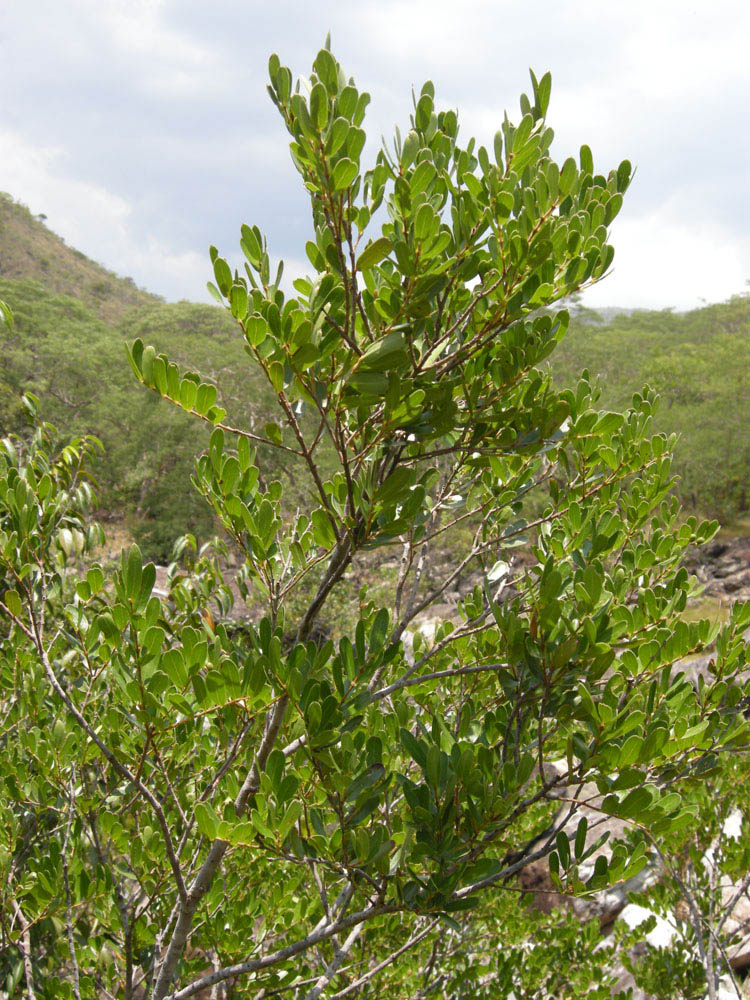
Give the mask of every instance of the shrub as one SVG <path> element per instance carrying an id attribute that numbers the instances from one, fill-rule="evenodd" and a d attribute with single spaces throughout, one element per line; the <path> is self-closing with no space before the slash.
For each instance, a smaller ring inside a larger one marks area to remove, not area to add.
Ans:
<path id="1" fill-rule="evenodd" d="M 549 158 L 549 76 L 534 78 L 517 126 L 505 121 L 490 152 L 458 141 L 456 113 L 437 110 L 429 82 L 419 92 L 410 129 L 365 172 L 360 165 L 367 100 L 326 49 L 318 54 L 306 97 L 275 56 L 270 60 L 271 94 L 292 137 L 292 156 L 311 198 L 315 236 L 306 246 L 314 274 L 286 296 L 258 228 L 242 228 L 245 277 L 212 250 L 216 294 L 236 318 L 249 355 L 275 393 L 279 419 L 256 432 L 229 427 L 214 388 L 137 341 L 130 357 L 139 380 L 213 428 L 208 449 L 196 465 L 195 483 L 244 557 L 239 583 L 262 611 L 252 625 L 230 629 L 222 614 L 230 598 L 215 559 L 206 551 L 186 571 L 173 570 L 166 599 L 154 593 L 155 570 L 133 546 L 109 581 L 98 567 L 76 568 L 88 538 L 82 517 L 85 445 L 54 448 L 52 434 L 3 444 L 0 491 L 3 652 L 4 912 L 12 946 L 6 974 L 39 994 L 186 999 L 213 988 L 216 996 L 415 996 L 606 995 L 593 926 L 579 937 L 569 920 L 560 931 L 518 907 L 517 875 L 536 860 L 549 859 L 550 877 L 561 893 L 593 892 L 633 875 L 647 863 L 646 840 L 689 822 L 679 783 L 714 766 L 718 752 L 745 737 L 739 680 L 749 608 L 738 608 L 718 647 L 705 684 L 693 688 L 676 665 L 716 637 L 710 625 L 679 620 L 694 585 L 678 564 L 687 547 L 711 536 L 714 526 L 677 521 L 666 438 L 649 436 L 653 396 L 645 390 L 626 414 L 600 412 L 588 380 L 558 392 L 538 367 L 563 337 L 568 316 L 549 307 L 605 272 L 613 256 L 605 238 L 631 176 L 627 162 L 606 176 L 595 172 L 589 149 L 559 167 Z M 317 627 L 328 603 L 378 547 L 397 553 L 400 569 L 387 602 L 353 607 L 354 625 L 335 643 Z M 634 824 L 635 834 L 607 853 L 584 819 L 567 833 L 582 801 Z M 415 626 L 470 567 L 482 580 L 427 640 Z M 279 452 L 306 487 L 307 504 L 285 505 L 285 489 L 256 465 L 256 447 Z M 466 551 L 437 573 L 427 570 L 436 546 L 460 527 L 470 529 Z"/>

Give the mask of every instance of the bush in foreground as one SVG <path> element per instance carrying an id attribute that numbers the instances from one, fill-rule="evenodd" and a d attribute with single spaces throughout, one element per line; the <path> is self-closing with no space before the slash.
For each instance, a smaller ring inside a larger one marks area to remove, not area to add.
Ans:
<path id="1" fill-rule="evenodd" d="M 44 424 L 30 443 L 4 442 L 0 478 L 0 567 L 2 591 L 2 907 L 9 995 L 97 997 L 298 996 L 608 996 L 595 927 L 580 933 L 571 918 L 543 918 L 518 905 L 518 877 L 529 864 L 548 858 L 551 879 L 562 893 L 585 893 L 613 885 L 646 865 L 648 843 L 692 821 L 680 792 L 684 780 L 715 769 L 720 752 L 745 738 L 739 680 L 748 608 L 737 608 L 704 683 L 694 688 L 674 666 L 715 639 L 710 625 L 679 620 L 693 585 L 679 563 L 687 547 L 711 537 L 712 526 L 680 522 L 670 491 L 669 441 L 649 434 L 653 397 L 644 391 L 626 414 L 601 413 L 588 380 L 560 393 L 538 367 L 561 340 L 568 318 L 552 304 L 605 273 L 613 257 L 606 236 L 630 180 L 627 162 L 606 176 L 595 173 L 589 149 L 559 167 L 549 158 L 549 76 L 535 79 L 517 127 L 505 120 L 491 153 L 459 142 L 456 115 L 435 108 L 432 84 L 422 87 L 408 131 L 365 172 L 360 165 L 367 100 L 323 49 L 304 96 L 275 57 L 270 61 L 271 92 L 292 138 L 292 156 L 311 198 L 315 234 L 306 247 L 314 273 L 286 297 L 258 229 L 243 226 L 244 278 L 212 250 L 217 295 L 235 316 L 251 362 L 261 370 L 278 401 L 278 420 L 257 433 L 228 427 L 212 386 L 136 341 L 130 355 L 137 378 L 213 428 L 209 449 L 196 463 L 195 483 L 244 557 L 239 583 L 264 614 L 244 629 L 228 629 L 220 612 L 228 598 L 216 561 L 204 553 L 188 573 L 173 573 L 167 599 L 154 594 L 155 571 L 134 546 L 111 577 L 76 562 L 96 537 L 85 525 L 87 442 L 57 446 Z M 378 546 L 392 548 L 400 569 L 387 605 L 360 602 L 352 629 L 334 644 L 318 627 L 327 603 Z M 256 465 L 256 448 L 277 450 L 307 482 L 307 507 L 285 505 L 285 489 Z M 483 580 L 427 640 L 415 626 L 469 568 Z M 607 851 L 585 819 L 567 833 L 583 801 L 633 824 L 634 835 Z M 437 574 L 430 561 L 443 536 L 461 527 L 470 539 L 463 556 Z M 513 556 L 520 545 L 533 556 L 518 571 Z"/>

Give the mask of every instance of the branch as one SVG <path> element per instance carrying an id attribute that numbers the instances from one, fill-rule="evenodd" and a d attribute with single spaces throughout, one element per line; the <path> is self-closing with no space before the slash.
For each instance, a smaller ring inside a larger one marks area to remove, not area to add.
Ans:
<path id="1" fill-rule="evenodd" d="M 108 869 L 113 885 L 114 895 L 122 926 L 125 957 L 125 971 L 124 1000 L 132 1000 L 133 980 L 132 947 L 132 926 L 129 918 L 127 906 L 122 890 L 120 881 L 104 852 L 98 834 L 95 815 L 90 810 L 88 817 L 92 843 L 100 864 Z"/>
<path id="2" fill-rule="evenodd" d="M 139 380 L 144 387 L 150 390 L 173 405 L 208 424 L 215 429 L 220 429 L 255 442 L 299 457 L 303 457 L 303 453 L 282 443 L 275 442 L 265 437 L 229 424 L 222 421 L 215 422 L 205 414 L 201 414 L 194 410 L 187 410 L 178 402 L 170 397 L 161 393 L 157 387 L 149 385 L 143 381 Z"/>
<path id="3" fill-rule="evenodd" d="M 195 913 L 201 901 L 211 885 L 216 872 L 229 846 L 227 841 L 217 839 L 212 844 L 206 857 L 180 906 L 174 930 L 155 983 L 153 995 L 154 1000 L 163 1000 L 171 983 L 190 934 Z M 267 719 L 265 732 L 254 758 L 246 779 L 235 800 L 234 809 L 238 818 L 244 814 L 250 801 L 260 788 L 260 774 L 273 747 L 285 713 L 289 697 L 283 696 L 276 704 Z"/>
<path id="4" fill-rule="evenodd" d="M 227 841 L 217 839 L 212 844 L 206 857 L 180 906 L 173 933 L 154 987 L 153 1000 L 163 1000 L 171 984 L 191 931 L 194 915 L 203 897 L 210 887 L 220 864 L 229 846 Z M 260 788 L 260 775 L 273 748 L 283 721 L 289 698 L 285 693 L 276 703 L 267 718 L 265 732 L 244 782 L 234 802 L 235 815 L 239 818 L 247 811 L 249 804 Z M 344 539 L 334 551 L 325 576 L 297 631 L 296 642 L 305 641 L 317 615 L 331 590 L 344 573 L 353 555 L 348 540 Z"/>
<path id="5" fill-rule="evenodd" d="M 332 995 L 330 1000 L 339 1000 L 353 992 L 366 982 L 370 980 L 381 971 L 390 965 L 406 952 L 426 938 L 432 931 L 437 924 L 438 920 L 433 920 L 424 930 L 413 936 L 400 948 L 378 964 L 358 979 L 342 990 Z"/>
<path id="6" fill-rule="evenodd" d="M 180 898 L 186 897 L 186 890 L 167 822 L 161 805 L 150 790 L 117 757 L 101 739 L 72 701 L 59 682 L 51 665 L 43 643 L 40 627 L 32 608 L 29 611 L 32 624 L 32 637 L 49 682 L 79 725 L 96 745 L 107 760 L 121 776 L 134 785 L 153 809 L 163 834 L 166 851 Z"/>
<path id="7" fill-rule="evenodd" d="M 71 959 L 73 978 L 72 988 L 76 1000 L 81 1000 L 80 985 L 80 973 L 76 954 L 73 930 L 72 901 L 69 878 L 68 854 L 71 832 L 73 805 L 75 797 L 75 767 L 73 767 L 70 778 L 68 812 L 61 854 L 63 879 L 66 904 L 66 932 L 69 952 Z"/>
<path id="8" fill-rule="evenodd" d="M 33 972 L 33 964 L 31 954 L 30 924 L 26 919 L 17 901 L 14 899 L 11 900 L 14 911 L 20 922 L 22 934 L 21 942 L 18 946 L 21 951 L 28 998 L 28 1000 L 36 1000 Z"/>
<path id="9" fill-rule="evenodd" d="M 328 924 L 319 929 L 315 930 L 305 937 L 275 952 L 257 959 L 226 967 L 196 981 L 183 989 L 163 997 L 163 1000 L 187 1000 L 218 982 L 263 970 L 295 957 L 335 935 L 381 915 L 398 912 L 400 908 L 394 905 L 374 904 L 363 910 L 355 913 L 333 924 Z"/>
<path id="10" fill-rule="evenodd" d="M 405 677 L 374 693 L 371 700 L 376 701 L 381 700 L 395 691 L 422 683 L 444 678 L 486 672 L 495 672 L 509 669 L 509 663 L 495 663 L 483 665 L 479 664 L 457 668 L 450 668 L 424 675 Z"/>
<path id="11" fill-rule="evenodd" d="M 335 977 L 352 947 L 361 934 L 364 928 L 364 922 L 354 927 L 341 948 L 336 949 L 334 957 L 323 974 L 317 981 L 313 987 L 305 996 L 305 1000 L 317 1000 L 325 986 Z"/>

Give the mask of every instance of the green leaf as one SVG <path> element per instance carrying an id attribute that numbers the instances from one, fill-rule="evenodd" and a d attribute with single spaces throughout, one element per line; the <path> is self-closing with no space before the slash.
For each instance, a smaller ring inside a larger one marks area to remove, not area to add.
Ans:
<path id="1" fill-rule="evenodd" d="M 371 268 L 378 263 L 390 253 L 391 249 L 391 243 L 389 239 L 385 237 L 381 237 L 368 245 L 362 252 L 356 262 L 356 269 L 360 271 Z"/>
<path id="2" fill-rule="evenodd" d="M 559 180 L 559 189 L 562 196 L 568 195 L 573 188 L 578 176 L 578 169 L 575 161 L 572 157 L 568 157 L 565 161 L 561 170 Z"/>
<path id="3" fill-rule="evenodd" d="M 156 354 L 154 347 L 149 345 L 143 349 L 140 364 L 140 368 L 144 383 L 149 386 L 153 384 L 153 371 Z"/>
<path id="4" fill-rule="evenodd" d="M 140 592 L 142 577 L 142 558 L 140 550 L 138 546 L 134 544 L 130 548 L 127 554 L 123 551 L 122 558 L 123 582 L 127 598 L 135 604 L 137 604 Z"/>
<path id="5" fill-rule="evenodd" d="M 266 338 L 268 334 L 268 325 L 263 316 L 258 313 L 254 313 L 246 319 L 244 327 L 249 344 L 255 347 L 259 346 Z"/>
<path id="6" fill-rule="evenodd" d="M 195 411 L 202 415 L 207 414 L 208 410 L 214 405 L 217 395 L 216 386 L 204 383 L 198 386 L 195 405 Z"/>
<path id="7" fill-rule="evenodd" d="M 181 381 L 180 388 L 180 403 L 183 408 L 189 411 L 194 409 L 197 397 L 198 389 L 198 384 L 190 379 L 186 378 Z"/>
<path id="8" fill-rule="evenodd" d="M 361 368 L 379 371 L 391 370 L 408 363 L 408 357 L 405 350 L 406 342 L 403 333 L 392 331 L 370 346 L 365 352 L 360 361 Z"/>
<path id="9" fill-rule="evenodd" d="M 136 608 L 139 612 L 145 609 L 152 592 L 156 576 L 156 569 L 154 563 L 148 563 L 143 567 L 140 585 L 137 599 L 135 603 Z"/>
<path id="10" fill-rule="evenodd" d="M 412 130 L 407 135 L 403 143 L 400 161 L 402 169 L 407 169 L 415 158 L 420 146 L 420 141 L 418 133 Z"/>
<path id="11" fill-rule="evenodd" d="M 219 290 L 224 297 L 229 297 L 232 286 L 232 274 L 227 262 L 224 258 L 218 257 L 214 261 L 214 272 Z"/>
<path id="12" fill-rule="evenodd" d="M 594 166 L 592 153 L 590 147 L 585 144 L 580 147 L 580 161 L 581 171 L 585 174 L 593 174 Z"/>
<path id="13" fill-rule="evenodd" d="M 630 766 L 639 759 L 643 745 L 643 738 L 636 734 L 633 734 L 627 738 L 622 746 L 618 755 L 618 766 L 622 768 Z"/>
<path id="14" fill-rule="evenodd" d="M 544 74 L 541 80 L 537 82 L 535 75 L 531 71 L 531 75 L 534 87 L 535 102 L 541 117 L 545 117 L 548 109 L 549 102 L 551 91 L 551 75 L 548 71 Z"/>
<path id="15" fill-rule="evenodd" d="M 304 371 L 320 359 L 320 351 L 313 343 L 303 344 L 292 356 L 292 364 L 295 370 L 300 371 Z"/>
<path id="16" fill-rule="evenodd" d="M 624 193 L 629 185 L 632 172 L 632 165 L 628 159 L 622 161 L 617 171 L 617 191 L 620 193 Z"/>
<path id="17" fill-rule="evenodd" d="M 377 397 L 384 397 L 388 391 L 389 383 L 388 376 L 382 373 L 363 371 L 357 371 L 350 378 L 348 384 L 359 393 Z"/>
<path id="18" fill-rule="evenodd" d="M 14 590 L 7 590 L 3 596 L 3 600 L 6 606 L 13 616 L 20 617 L 22 613 L 22 604 L 18 592 Z"/>
<path id="19" fill-rule="evenodd" d="M 320 132 L 325 128 L 328 120 L 328 97 L 326 88 L 322 83 L 318 82 L 313 87 L 310 94 L 310 112 L 313 123 Z"/>
<path id="20" fill-rule="evenodd" d="M 584 855 L 588 830 L 588 824 L 587 819 L 584 815 L 579 821 L 575 838 L 574 850 L 576 859 L 581 859 Z"/>
<path id="21" fill-rule="evenodd" d="M 345 822 L 348 827 L 355 827 L 371 815 L 377 808 L 379 804 L 379 796 L 372 796 L 355 809 L 351 815 L 347 816 Z"/>
<path id="22" fill-rule="evenodd" d="M 425 773 L 429 781 L 435 788 L 439 787 L 439 783 L 441 759 L 441 752 L 439 747 L 433 743 L 428 745 L 425 766 Z"/>
<path id="23" fill-rule="evenodd" d="M 177 688 L 182 689 L 188 685 L 189 677 L 181 649 L 175 648 L 166 651 L 162 656 L 160 662 L 161 666 L 165 673 Z"/>
<path id="24" fill-rule="evenodd" d="M 318 508 L 313 511 L 311 518 L 313 530 L 313 537 L 317 545 L 327 549 L 336 545 L 336 537 L 328 515 L 322 508 Z"/>
<path id="25" fill-rule="evenodd" d="M 241 247 L 250 264 L 257 270 L 260 265 L 262 254 L 262 242 L 257 231 L 244 224 L 241 228 L 242 237 L 241 242 Z"/>
<path id="26" fill-rule="evenodd" d="M 525 114 L 515 131 L 512 142 L 512 152 L 514 157 L 519 153 L 526 143 L 530 136 L 534 123 L 531 114 Z"/>
<path id="27" fill-rule="evenodd" d="M 423 204 L 418 209 L 414 224 L 414 230 L 416 238 L 422 240 L 430 235 L 437 220 L 431 206 L 427 204 Z"/>
<path id="28" fill-rule="evenodd" d="M 322 49 L 317 55 L 313 64 L 314 68 L 320 79 L 325 86 L 330 96 L 335 96 L 338 89 L 338 72 L 336 60 L 328 49 Z"/>
<path id="29" fill-rule="evenodd" d="M 247 312 L 247 307 L 248 301 L 247 290 L 244 284 L 233 284 L 230 293 L 230 305 L 232 314 L 235 318 L 240 320 L 244 319 Z"/>
<path id="30" fill-rule="evenodd" d="M 210 840 L 214 840 L 218 834 L 220 820 L 215 810 L 208 803 L 202 802 L 198 802 L 193 809 L 199 832 Z"/>
<path id="31" fill-rule="evenodd" d="M 283 842 L 299 818 L 302 813 L 302 801 L 296 800 L 291 802 L 287 809 L 281 822 L 278 827 L 278 837 Z"/>
<path id="32" fill-rule="evenodd" d="M 343 117 L 338 117 L 333 122 L 329 131 L 329 136 L 326 144 L 328 155 L 333 157 L 343 147 L 346 142 L 351 126 L 349 122 Z"/>
<path id="33" fill-rule="evenodd" d="M 426 767 L 427 753 L 424 743 L 418 740 L 405 728 L 401 728 L 400 733 L 400 739 L 402 744 L 410 755 L 423 769 Z"/>
<path id="34" fill-rule="evenodd" d="M 344 794 L 344 801 L 352 801 L 358 798 L 361 793 L 383 778 L 385 773 L 385 769 L 382 764 L 378 763 L 371 765 L 354 779 L 347 788 Z"/>
<path id="35" fill-rule="evenodd" d="M 358 165 L 352 160 L 347 157 L 343 157 L 335 166 L 332 175 L 332 186 L 335 191 L 340 191 L 349 187 L 354 181 L 358 174 Z"/>
<path id="36" fill-rule="evenodd" d="M 556 841 L 557 851 L 561 865 L 565 870 L 569 867 L 571 859 L 569 841 L 566 833 L 562 830 L 559 830 L 556 836 Z"/>
<path id="37" fill-rule="evenodd" d="M 643 813 L 649 809 L 653 803 L 656 792 L 649 786 L 641 786 L 631 790 L 621 802 L 614 796 L 607 796 L 602 803 L 602 809 L 606 812 L 611 812 L 619 817 L 636 819 Z"/>
<path id="38" fill-rule="evenodd" d="M 284 386 L 284 375 L 285 377 L 284 365 L 279 362 L 273 361 L 268 367 L 268 373 L 269 379 L 276 393 L 278 394 L 282 393 Z"/>
<path id="39" fill-rule="evenodd" d="M 494 153 L 496 164 L 500 167 L 503 163 L 503 132 L 499 130 L 495 133 L 494 140 Z"/>
<path id="40" fill-rule="evenodd" d="M 374 497 L 375 504 L 383 505 L 391 503 L 406 493 L 416 480 L 416 470 L 400 466 L 393 471 L 376 491 Z"/>
<path id="41" fill-rule="evenodd" d="M 436 169 L 433 163 L 428 160 L 423 160 L 416 168 L 410 179 L 409 184 L 412 197 L 424 191 L 435 179 L 437 175 Z"/>
<path id="42" fill-rule="evenodd" d="M 216 286 L 213 282 L 209 281 L 207 283 L 207 289 L 211 295 L 219 304 L 224 305 L 224 300 L 221 294 Z"/>

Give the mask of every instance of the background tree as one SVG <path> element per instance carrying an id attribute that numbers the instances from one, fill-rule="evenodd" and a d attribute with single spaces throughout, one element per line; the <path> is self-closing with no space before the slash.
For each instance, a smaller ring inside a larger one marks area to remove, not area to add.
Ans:
<path id="1" fill-rule="evenodd" d="M 194 480 L 244 559 L 239 582 L 263 613 L 244 629 L 229 628 L 219 612 L 229 598 L 216 561 L 205 552 L 189 572 L 173 571 L 167 600 L 153 594 L 155 571 L 133 546 L 109 582 L 99 567 L 75 570 L 84 495 L 76 491 L 87 446 L 56 448 L 52 432 L 4 443 L 0 482 L 0 558 L 4 595 L 2 739 L 8 828 L 3 856 L 4 934 L 19 964 L 12 985 L 34 996 L 189 998 L 211 988 L 216 996 L 375 996 L 397 988 L 402 995 L 506 996 L 521 988 L 512 947 L 536 936 L 550 993 L 562 983 L 549 957 L 576 955 L 576 995 L 602 995 L 592 935 L 554 934 L 517 907 L 519 872 L 546 857 L 561 892 L 591 892 L 635 873 L 647 863 L 648 838 L 639 834 L 604 852 L 595 822 L 568 826 L 583 802 L 656 838 L 691 821 L 678 791 L 686 778 L 712 770 L 718 753 L 746 738 L 740 677 L 750 608 L 737 606 L 703 684 L 694 688 L 675 665 L 716 637 L 711 625 L 679 620 L 693 585 L 679 562 L 688 547 L 709 537 L 716 527 L 678 519 L 665 436 L 650 437 L 653 395 L 637 394 L 627 414 L 601 412 L 588 379 L 560 392 L 540 367 L 564 334 L 568 314 L 548 307 L 604 274 L 612 259 L 606 229 L 619 210 L 631 167 L 597 175 L 589 148 L 558 166 L 549 157 L 549 76 L 534 78 L 517 126 L 506 119 L 490 152 L 459 143 L 456 113 L 437 110 L 429 82 L 416 100 L 410 130 L 363 172 L 365 95 L 324 48 L 304 93 L 274 55 L 270 62 L 271 94 L 292 137 L 291 153 L 311 198 L 315 236 L 306 246 L 314 273 L 286 297 L 258 228 L 242 227 L 245 277 L 212 250 L 217 295 L 236 318 L 248 354 L 274 394 L 278 419 L 263 428 L 234 428 L 211 386 L 136 340 L 130 358 L 139 380 L 213 428 Z M 323 612 L 353 573 L 386 547 L 400 566 L 387 602 L 375 605 L 362 594 L 340 635 L 325 635 Z M 426 639 L 415 626 L 469 567 L 482 581 Z M 260 469 L 256 455 L 272 451 L 293 462 L 306 505 Z M 430 557 L 445 534 L 468 539 L 462 558 L 438 571 Z"/>
<path id="2" fill-rule="evenodd" d="M 555 353 L 550 362 L 559 384 L 568 384 L 584 366 L 601 376 L 604 403 L 618 409 L 626 406 L 646 380 L 660 395 L 660 407 L 655 419 L 655 429 L 678 434 L 674 447 L 674 468 L 679 477 L 674 490 L 684 505 L 730 522 L 746 517 L 750 499 L 747 470 L 750 463 L 750 437 L 743 417 L 750 399 L 747 370 L 750 364 L 750 338 L 747 333 L 750 298 L 736 295 L 731 301 L 686 313 L 634 311 L 631 315 L 618 315 L 605 324 L 585 313 L 573 320 L 563 349 Z"/>
<path id="3" fill-rule="evenodd" d="M 207 378 L 220 379 L 229 411 L 242 428 L 264 423 L 262 413 L 270 409 L 271 399 L 257 378 L 251 381 L 251 402 L 240 402 L 248 387 L 242 348 L 235 340 L 232 319 L 211 306 L 182 303 L 168 305 L 153 303 L 128 310 L 124 319 L 108 324 L 87 305 L 67 295 L 54 294 L 36 282 L 1 280 L 0 293 L 13 300 L 14 328 L 0 330 L 4 362 L 0 386 L 0 426 L 3 434 L 19 430 L 24 420 L 20 400 L 24 391 L 44 399 L 45 417 L 69 437 L 95 433 L 105 448 L 96 470 L 97 490 L 102 516 L 120 515 L 145 552 L 158 562 L 169 562 L 175 538 L 188 531 L 206 541 L 217 529 L 210 510 L 188 485 L 195 454 L 207 446 L 210 433 L 185 414 L 138 389 L 125 362 L 125 337 L 145 336 L 160 349 L 171 351 L 182 365 L 199 365 Z"/>

